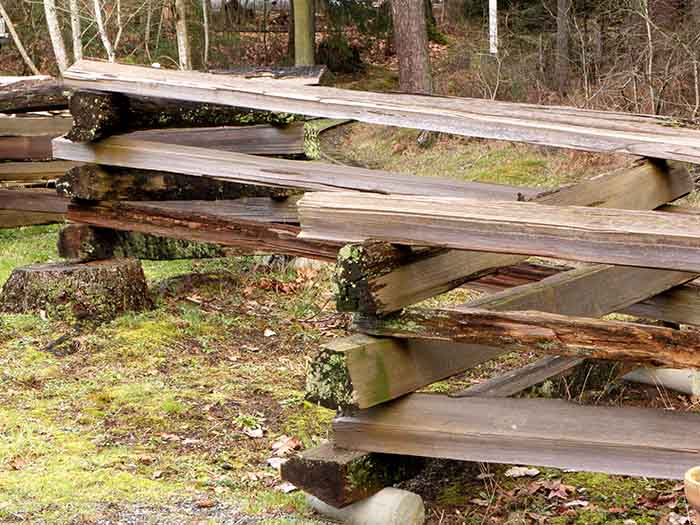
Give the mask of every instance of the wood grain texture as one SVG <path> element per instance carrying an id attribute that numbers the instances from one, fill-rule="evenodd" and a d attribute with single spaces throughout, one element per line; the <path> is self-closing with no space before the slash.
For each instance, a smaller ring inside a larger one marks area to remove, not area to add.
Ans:
<path id="1" fill-rule="evenodd" d="M 251 184 L 300 189 L 307 191 L 339 191 L 348 190 L 388 194 L 469 196 L 480 199 L 503 200 L 512 200 L 538 194 L 537 190 L 484 183 L 453 181 L 439 178 L 412 176 L 382 171 L 320 163 L 258 157 L 239 153 L 216 151 L 205 148 L 170 145 L 130 139 L 122 136 L 115 136 L 93 144 L 75 143 L 62 138 L 54 139 L 53 144 L 55 158 L 114 166 L 152 170 Z"/>
<path id="2" fill-rule="evenodd" d="M 52 149 L 51 142 L 52 138 L 49 134 L 45 136 L 30 136 L 12 137 L 8 136 L 0 137 L 0 159 L 15 161 L 43 161 L 52 159 Z"/>
<path id="3" fill-rule="evenodd" d="M 700 325 L 700 282 L 695 280 L 683 285 L 676 286 L 668 290 L 618 310 L 618 313 L 639 317 L 683 324 Z M 547 266 L 531 263 L 522 263 L 515 266 L 501 268 L 492 274 L 483 277 L 466 285 L 470 289 L 491 294 L 525 284 L 533 283 L 571 269 L 560 265 L 554 266 Z"/>
<path id="4" fill-rule="evenodd" d="M 507 372 L 474 385 L 461 392 L 451 395 L 451 397 L 509 397 L 541 383 L 552 377 L 562 374 L 586 361 L 582 358 L 562 356 L 547 356 L 524 366 Z"/>
<path id="5" fill-rule="evenodd" d="M 78 165 L 79 163 L 67 161 L 47 161 L 43 162 L 0 162 L 0 183 L 9 182 L 24 182 L 40 180 L 52 180 L 62 175 L 70 169 Z"/>
<path id="6" fill-rule="evenodd" d="M 34 212 L 11 210 L 6 210 L 0 209 L 0 228 L 16 228 L 26 226 L 60 223 L 65 220 L 65 215 L 61 214 L 40 212 Z"/>
<path id="7" fill-rule="evenodd" d="M 34 115 L 10 117 L 0 114 L 0 136 L 49 136 L 54 137 L 62 135 L 69 131 L 72 125 L 72 120 L 69 115 L 43 116 L 38 116 Z"/>
<path id="8" fill-rule="evenodd" d="M 67 85 L 79 88 L 242 106 L 273 111 L 283 111 L 330 118 L 348 118 L 371 123 L 415 128 L 485 138 L 516 141 L 581 150 L 630 154 L 700 163 L 700 131 L 686 127 L 676 120 L 660 117 L 480 100 L 387 93 L 371 93 L 333 88 L 288 86 L 272 80 L 224 78 L 211 74 L 174 71 L 83 60 L 76 63 L 63 74 Z"/>
<path id="9" fill-rule="evenodd" d="M 254 155 L 302 155 L 304 151 L 304 124 L 299 122 L 285 126 L 257 125 L 233 127 L 193 128 L 137 131 L 127 135 L 133 139 L 179 145 L 208 148 L 223 151 L 236 152 Z"/>
<path id="10" fill-rule="evenodd" d="M 8 210 L 52 213 L 64 215 L 67 211 L 69 200 L 58 195 L 52 190 L 12 190 L 0 189 L 0 210 Z"/>
<path id="11" fill-rule="evenodd" d="M 341 251 L 336 272 L 337 293 L 336 298 L 337 308 L 342 311 L 358 311 L 370 314 L 386 314 L 447 291 L 505 265 L 515 264 L 525 258 L 520 256 L 448 250 L 443 248 L 415 249 L 379 242 L 370 242 Z M 678 165 L 647 161 L 640 161 L 620 169 L 533 198 L 534 202 L 552 205 L 580 205 L 612 208 L 650 210 L 684 195 L 693 190 L 693 182 L 686 169 Z"/>
<path id="12" fill-rule="evenodd" d="M 700 415 L 650 409 L 579 406 L 559 400 L 527 399 L 450 398 L 436 395 L 414 394 L 397 401 L 352 415 L 337 417 L 333 424 L 336 445 L 372 452 L 382 452 L 473 461 L 535 465 L 578 470 L 659 478 L 682 479 L 685 471 L 696 464 L 700 448 L 696 437 L 700 429 Z"/>
<path id="13" fill-rule="evenodd" d="M 103 202 L 93 205 L 70 204 L 67 216 L 73 222 L 106 228 L 143 233 L 183 240 L 203 242 L 235 247 L 242 253 L 283 254 L 328 260 L 334 260 L 337 255 L 338 246 L 332 243 L 305 241 L 297 238 L 299 227 L 290 223 L 297 220 L 294 199 L 279 202 L 266 198 L 251 198 L 228 201 L 118 202 Z"/>
<path id="14" fill-rule="evenodd" d="M 343 243 L 375 239 L 398 244 L 454 248 L 495 253 L 525 254 L 590 262 L 700 272 L 700 221 L 694 216 L 671 213 L 563 206 L 554 207 L 528 202 L 493 202 L 459 198 L 359 194 L 355 192 L 323 193 L 307 193 L 299 203 L 299 213 L 302 226 L 301 238 Z"/>
<path id="15" fill-rule="evenodd" d="M 359 316 L 355 318 L 355 328 L 365 333 L 377 336 L 451 341 L 459 343 L 496 346 L 506 351 L 527 352 L 537 352 L 552 355 L 631 362 L 676 368 L 700 367 L 700 332 L 693 330 L 685 331 L 650 325 L 576 317 L 533 311 L 492 311 L 475 308 L 454 309 L 409 309 L 394 317 L 378 319 Z"/>
<path id="16" fill-rule="evenodd" d="M 210 71 L 210 73 L 232 77 L 237 77 L 243 79 L 271 79 L 304 86 L 315 85 L 319 84 L 323 78 L 327 73 L 327 69 L 325 65 L 303 66 L 259 66 L 239 66 L 232 68 Z"/>

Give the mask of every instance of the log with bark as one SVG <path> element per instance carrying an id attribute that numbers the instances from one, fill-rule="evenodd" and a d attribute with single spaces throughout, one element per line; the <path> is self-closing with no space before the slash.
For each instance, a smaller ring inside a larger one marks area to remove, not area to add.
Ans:
<path id="1" fill-rule="evenodd" d="M 189 241 L 133 232 L 93 227 L 81 224 L 69 224 L 62 229 L 59 234 L 58 247 L 59 256 L 66 259 L 81 262 L 96 260 L 125 257 L 149 260 L 168 260 L 225 257 L 227 253 L 223 247 L 214 244 L 194 242 Z"/>
<path id="2" fill-rule="evenodd" d="M 287 112 L 274 113 L 224 105 L 192 101 L 126 96 L 121 94 L 78 91 L 70 98 L 70 108 L 74 121 L 73 127 L 66 136 L 69 140 L 77 142 L 87 142 L 96 141 L 112 135 L 151 129 L 232 126 L 263 124 L 286 125 L 299 118 Z"/>
<path id="3" fill-rule="evenodd" d="M 39 77 L 30 79 L 19 81 L 0 88 L 0 113 L 19 113 L 52 110 L 62 110 L 67 108 L 70 93 L 70 89 L 63 86 L 61 82 L 49 77 Z"/>
<path id="4" fill-rule="evenodd" d="M 156 171 L 88 164 L 72 168 L 57 180 L 56 187 L 58 193 L 68 198 L 92 201 L 107 201 L 130 200 L 135 201 L 204 200 L 222 200 L 246 197 L 271 197 L 277 199 L 283 199 L 294 194 L 294 190 L 277 187 L 249 185 L 236 182 Z"/>

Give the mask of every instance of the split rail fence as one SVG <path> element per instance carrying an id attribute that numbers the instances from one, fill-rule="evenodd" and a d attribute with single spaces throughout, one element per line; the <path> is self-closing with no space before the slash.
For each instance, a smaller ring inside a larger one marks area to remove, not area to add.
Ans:
<path id="1" fill-rule="evenodd" d="M 227 246 L 239 252 L 298 255 L 337 262 L 337 309 L 354 313 L 354 335 L 327 344 L 309 365 L 308 397 L 340 412 L 333 425 L 334 443 L 304 453 L 283 465 L 283 477 L 334 506 L 346 505 L 414 473 L 423 457 L 537 465 L 664 478 L 682 478 L 685 470 L 700 463 L 700 415 L 638 408 L 582 406 L 560 400 L 507 398 L 593 358 L 658 366 L 698 368 L 700 359 L 700 294 L 700 211 L 670 203 L 693 191 L 693 182 L 682 162 L 700 163 L 700 131 L 669 118 L 466 99 L 350 91 L 281 80 L 160 70 L 82 60 L 65 72 L 65 84 L 75 91 L 71 104 L 74 127 L 66 137 L 53 140 L 54 158 L 83 163 L 60 179 L 57 189 L 72 199 L 66 214 L 72 223 L 62 234 L 63 254 L 80 259 L 111 256 L 122 238 L 114 232 L 140 233 Z M 159 142 L 148 128 L 166 113 L 217 118 L 281 119 L 293 114 L 344 119 L 589 151 L 633 154 L 627 167 L 553 191 L 402 175 L 382 171 L 253 155 L 261 151 L 224 151 L 193 142 Z M 541 360 L 452 396 L 415 393 L 420 389 L 511 351 L 546 353 Z M 465 305 L 443 309 L 415 308 L 416 303 L 461 286 L 491 292 Z M 614 312 L 663 321 L 673 327 L 599 319 Z M 527 263 L 531 255 L 585 263 L 572 267 Z"/>

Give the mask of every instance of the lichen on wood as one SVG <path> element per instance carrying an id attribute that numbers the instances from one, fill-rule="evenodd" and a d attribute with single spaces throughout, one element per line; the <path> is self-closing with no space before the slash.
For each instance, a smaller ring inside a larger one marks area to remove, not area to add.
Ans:
<path id="1" fill-rule="evenodd" d="M 5 284 L 0 295 L 0 311 L 7 313 L 38 313 L 42 311 L 50 318 L 72 321 L 90 320 L 99 321 L 108 321 L 127 311 L 142 311 L 153 306 L 140 262 L 134 259 L 110 259 L 110 260 L 87 263 L 52 263 L 31 265 L 15 269 Z"/>

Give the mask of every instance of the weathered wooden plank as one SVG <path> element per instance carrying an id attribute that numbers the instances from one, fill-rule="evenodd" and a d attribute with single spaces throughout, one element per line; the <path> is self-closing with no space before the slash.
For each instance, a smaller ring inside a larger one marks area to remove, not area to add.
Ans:
<path id="1" fill-rule="evenodd" d="M 68 97 L 71 91 L 64 87 L 61 82 L 49 77 L 29 78 L 16 81 L 3 86 L 0 90 L 0 113 L 17 113 L 37 111 L 66 109 L 68 105 Z"/>
<path id="2" fill-rule="evenodd" d="M 72 168 L 78 166 L 79 163 L 67 161 L 45 161 L 43 162 L 0 162 L 0 184 L 11 182 L 25 182 L 53 180 L 59 177 Z"/>
<path id="3" fill-rule="evenodd" d="M 299 122 L 284 126 L 258 125 L 231 127 L 171 129 L 165 130 L 152 130 L 133 132 L 128 136 L 134 139 L 178 145 L 209 148 L 224 151 L 236 152 L 254 155 L 299 155 L 304 154 L 304 124 Z"/>
<path id="4" fill-rule="evenodd" d="M 10 210 L 6 210 L 0 209 L 0 228 L 15 228 L 25 226 L 50 224 L 63 222 L 66 218 L 63 214 Z"/>
<path id="5" fill-rule="evenodd" d="M 223 257 L 227 256 L 225 248 L 217 245 L 180 240 L 133 232 L 94 227 L 82 224 L 69 224 L 59 232 L 58 247 L 59 255 L 63 258 L 75 261 L 88 261 L 124 257 L 152 260 L 166 260 Z"/>
<path id="6" fill-rule="evenodd" d="M 336 296 L 337 308 L 342 311 L 356 311 L 375 314 L 386 314 L 447 291 L 505 265 L 513 264 L 524 259 L 520 256 L 455 251 L 442 248 L 424 249 L 413 249 L 380 242 L 370 242 L 341 251 L 336 272 Z M 669 166 L 660 162 L 641 161 L 615 171 L 533 198 L 535 202 L 552 205 L 581 205 L 612 208 L 649 210 L 683 196 L 693 190 L 693 182 L 686 169 L 675 163 Z"/>
<path id="7" fill-rule="evenodd" d="M 0 159 L 6 160 L 19 161 L 29 160 L 33 161 L 52 160 L 52 147 L 51 142 L 52 138 L 49 134 L 44 136 L 0 137 Z"/>
<path id="8" fill-rule="evenodd" d="M 697 280 L 673 288 L 621 309 L 617 312 L 628 315 L 682 324 L 700 325 L 700 284 Z M 572 269 L 561 265 L 553 266 L 545 266 L 532 263 L 522 263 L 515 266 L 502 268 L 491 274 L 474 281 L 468 283 L 467 287 L 474 290 L 491 293 L 538 281 Z"/>
<path id="9" fill-rule="evenodd" d="M 329 443 L 306 451 L 289 459 L 281 468 L 282 478 L 334 507 L 339 508 L 370 496 L 386 486 L 395 484 L 415 475 L 423 466 L 422 458 L 399 456 L 391 454 L 368 454 L 363 452 L 338 448 Z"/>
<path id="10" fill-rule="evenodd" d="M 538 384 L 542 383 L 548 379 L 568 371 L 584 362 L 583 358 L 560 356 L 547 356 L 534 362 L 474 385 L 459 393 L 453 395 L 450 397 L 509 397 Z"/>
<path id="11" fill-rule="evenodd" d="M 600 320 L 532 311 L 498 311 L 461 308 L 457 309 L 410 309 L 389 318 L 370 318 L 357 315 L 354 326 L 364 333 L 377 336 L 450 341 L 460 343 L 495 346 L 507 351 L 529 352 L 534 351 L 546 354 L 631 362 L 679 368 L 700 367 L 700 331 L 683 331 L 665 327 L 617 321 Z"/>
<path id="12" fill-rule="evenodd" d="M 308 191 L 336 191 L 349 190 L 387 194 L 471 196 L 480 199 L 503 200 L 514 200 L 538 194 L 538 190 L 485 183 L 455 181 L 437 178 L 413 176 L 381 171 L 321 163 L 257 157 L 244 154 L 134 140 L 121 136 L 114 136 L 96 143 L 86 144 L 75 143 L 62 138 L 53 139 L 54 156 L 58 158 L 114 166 L 161 171 L 242 183 L 301 189 Z"/>
<path id="13" fill-rule="evenodd" d="M 127 202 L 102 202 L 91 206 L 74 203 L 69 206 L 67 217 L 73 222 L 111 229 L 131 231 L 184 240 L 210 243 L 235 247 L 243 253 L 285 254 L 327 260 L 335 260 L 338 246 L 332 243 L 308 242 L 297 238 L 299 227 L 287 221 L 296 221 L 294 198 L 280 202 L 265 198 L 251 198 L 229 201 Z"/>
<path id="14" fill-rule="evenodd" d="M 34 115 L 9 117 L 0 113 L 0 136 L 47 136 L 55 137 L 67 133 L 70 129 L 72 125 L 72 119 L 68 116 L 40 116 Z"/>
<path id="15" fill-rule="evenodd" d="M 326 65 L 315 65 L 313 66 L 241 66 L 220 70 L 212 70 L 211 73 L 244 79 L 252 79 L 256 78 L 280 80 L 289 83 L 296 84 L 302 86 L 315 85 L 319 84 L 327 71 Z"/>
<path id="16" fill-rule="evenodd" d="M 67 212 L 68 200 L 58 195 L 52 190 L 14 190 L 0 189 L 0 210 L 9 210 L 31 212 L 38 212 L 51 213 L 63 215 Z"/>
<path id="17" fill-rule="evenodd" d="M 394 399 L 503 354 L 505 350 L 490 342 L 460 346 L 449 340 L 442 346 L 439 341 L 409 339 L 358 337 L 343 339 L 327 345 L 311 363 L 307 387 L 315 400 L 330 407 L 337 406 L 366 408 Z M 505 311 L 534 309 L 573 316 L 596 317 L 622 310 L 633 304 L 695 278 L 696 274 L 662 271 L 648 269 L 598 265 L 585 267 L 554 275 L 541 281 L 530 283 L 467 303 L 466 307 Z"/>
<path id="18" fill-rule="evenodd" d="M 244 197 L 269 197 L 282 199 L 296 192 L 285 188 L 244 184 L 236 182 L 157 171 L 115 167 L 102 165 L 86 164 L 69 170 L 57 180 L 56 187 L 59 194 L 74 199 L 101 201 L 126 200 L 139 201 L 200 200 L 210 201 L 234 199 Z"/>
<path id="19" fill-rule="evenodd" d="M 267 123 L 281 125 L 294 121 L 297 117 L 288 113 L 274 113 L 224 105 L 200 103 L 195 101 L 181 100 L 174 101 L 166 98 L 128 97 L 121 94 L 101 93 L 80 91 L 71 96 L 70 109 L 75 123 L 66 138 L 78 142 L 95 141 L 116 134 L 139 130 L 171 128 L 184 128 L 226 126 L 236 126 Z"/>
<path id="20" fill-rule="evenodd" d="M 204 73 L 184 72 L 96 62 L 84 60 L 76 63 L 64 73 L 67 85 L 79 88 L 243 106 L 272 111 L 290 111 L 307 115 L 334 118 L 348 118 L 371 123 L 408 127 L 486 138 L 527 142 L 536 144 L 592 151 L 623 153 L 698 163 L 700 159 L 700 132 L 668 118 L 481 100 L 388 93 L 371 93 L 324 87 L 299 87 L 269 80 L 225 78 Z"/>
<path id="21" fill-rule="evenodd" d="M 527 399 L 449 398 L 445 396 L 414 394 L 397 401 L 352 415 L 340 416 L 334 421 L 335 441 L 337 445 L 373 452 L 382 452 L 473 461 L 536 465 L 577 470 L 660 478 L 681 479 L 687 469 L 696 464 L 700 453 L 700 445 L 695 437 L 700 430 L 700 415 L 650 409 L 581 406 L 559 400 Z"/>
<path id="22" fill-rule="evenodd" d="M 550 207 L 528 202 L 493 202 L 462 198 L 362 194 L 355 192 L 320 193 L 308 193 L 299 202 L 299 214 L 302 227 L 301 238 L 343 243 L 375 239 L 400 244 L 441 247 L 499 253 L 515 253 L 601 263 L 679 270 L 694 272 L 700 271 L 700 224 L 696 217 L 680 214 L 571 206 Z"/>

